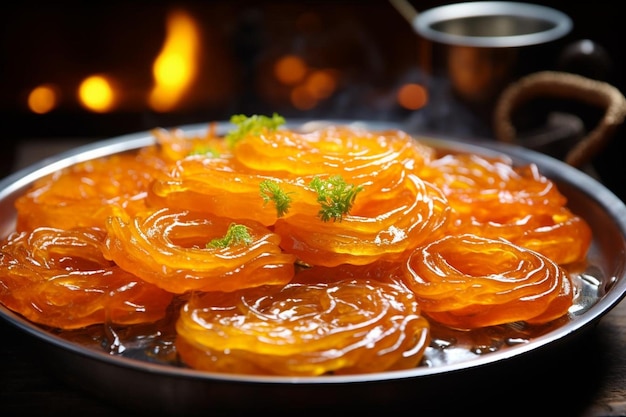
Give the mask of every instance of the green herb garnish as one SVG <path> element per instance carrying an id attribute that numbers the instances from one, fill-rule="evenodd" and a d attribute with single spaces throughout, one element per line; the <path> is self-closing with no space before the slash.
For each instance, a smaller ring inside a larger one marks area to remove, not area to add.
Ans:
<path id="1" fill-rule="evenodd" d="M 273 201 L 277 212 L 277 217 L 282 217 L 289 209 L 292 201 L 290 196 L 284 191 L 280 187 L 276 181 L 269 180 L 265 180 L 260 183 L 260 190 L 261 196 L 266 204 L 271 201 Z"/>
<path id="2" fill-rule="evenodd" d="M 247 135 L 252 134 L 261 134 L 264 130 L 271 131 L 275 130 L 282 125 L 285 124 L 285 119 L 281 116 L 275 113 L 271 117 L 260 115 L 244 116 L 246 115 L 233 115 L 230 120 L 231 123 L 237 125 L 236 129 L 227 133 L 225 138 L 229 147 L 233 147 L 236 143 Z"/>
<path id="3" fill-rule="evenodd" d="M 253 241 L 248 228 L 246 225 L 231 223 L 224 237 L 220 238 L 216 238 L 207 243 L 206 248 L 224 248 L 235 245 L 242 244 L 249 244 Z"/>
<path id="4" fill-rule="evenodd" d="M 334 175 L 323 181 L 320 177 L 314 177 L 309 186 L 318 193 L 317 201 L 321 204 L 321 208 L 318 214 L 322 221 L 326 222 L 331 219 L 334 221 L 342 221 L 344 215 L 348 213 L 352 207 L 357 194 L 364 189 L 362 186 L 356 186 L 346 183 L 344 179 L 339 175 Z"/>
<path id="5" fill-rule="evenodd" d="M 213 157 L 217 157 L 220 155 L 219 154 L 218 150 L 213 147 L 205 146 L 198 146 L 194 148 L 188 153 L 189 156 L 200 155 L 205 155 Z"/>

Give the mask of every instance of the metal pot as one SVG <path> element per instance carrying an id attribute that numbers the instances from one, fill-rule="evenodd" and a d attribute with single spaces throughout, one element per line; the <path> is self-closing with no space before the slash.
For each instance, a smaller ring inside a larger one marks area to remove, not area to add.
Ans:
<path id="1" fill-rule="evenodd" d="M 483 2 L 461 2 L 433 8 L 417 14 L 412 22 L 414 30 L 425 39 L 432 42 L 441 49 L 439 53 L 444 63 L 421 63 L 425 67 L 435 66 L 435 70 L 443 70 L 449 78 L 455 92 L 464 100 L 470 103 L 485 103 L 495 99 L 504 86 L 520 75 L 519 55 L 523 47 L 548 44 L 567 35 L 572 29 L 572 21 L 567 15 L 554 9 L 540 5 L 512 2 L 487 1 Z"/>

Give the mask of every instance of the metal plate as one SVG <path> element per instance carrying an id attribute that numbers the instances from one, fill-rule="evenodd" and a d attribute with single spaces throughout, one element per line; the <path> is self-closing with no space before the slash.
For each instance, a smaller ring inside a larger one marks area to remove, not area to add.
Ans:
<path id="1" fill-rule="evenodd" d="M 404 406 L 407 401 L 426 401 L 435 389 L 462 381 L 474 372 L 489 367 L 499 367 L 575 338 L 593 325 L 625 297 L 626 289 L 626 205 L 603 185 L 585 173 L 551 157 L 524 148 L 490 142 L 463 142 L 429 136 L 413 135 L 419 140 L 441 149 L 484 154 L 507 154 L 516 164 L 535 163 L 544 175 L 556 182 L 561 191 L 568 199 L 568 207 L 588 221 L 595 235 L 589 253 L 589 266 L 577 277 L 583 289 L 566 321 L 523 343 L 505 344 L 490 352 L 481 354 L 462 349 L 441 354 L 446 349 L 430 348 L 427 357 L 429 365 L 407 370 L 363 375 L 299 377 L 229 375 L 203 372 L 159 363 L 134 356 L 112 355 L 99 349 L 86 347 L 47 331 L 0 305 L 0 317 L 31 336 L 38 355 L 63 379 L 111 402 L 130 409 L 166 414 L 198 414 L 210 411 L 242 411 L 305 409 L 309 411 L 329 407 L 347 407 L 367 410 L 382 404 L 388 409 L 393 405 Z M 137 149 L 155 143 L 149 131 L 123 136 L 83 146 L 37 163 L 0 181 L 0 233 L 4 238 L 14 227 L 16 214 L 13 206 L 16 198 L 28 189 L 35 180 L 58 170 L 86 160 Z M 398 128 L 397 124 L 339 120 L 291 121 L 287 127 L 308 130 L 328 124 L 351 124 L 373 129 Z M 203 133 L 207 124 L 180 127 L 189 135 Z M 224 132 L 231 127 L 229 123 L 218 123 L 218 131 Z"/>

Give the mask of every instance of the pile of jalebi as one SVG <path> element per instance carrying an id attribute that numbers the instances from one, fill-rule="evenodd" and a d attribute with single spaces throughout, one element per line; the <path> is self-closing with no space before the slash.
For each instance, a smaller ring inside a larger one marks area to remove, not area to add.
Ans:
<path id="1" fill-rule="evenodd" d="M 176 314 L 177 350 L 186 365 L 214 371 L 263 374 L 310 375 L 374 372 L 418 366 L 430 339 L 430 321 L 455 328 L 470 329 L 522 321 L 532 324 L 545 323 L 567 315 L 576 291 L 565 267 L 584 262 L 592 237 L 588 224 L 568 208 L 565 196 L 531 164 L 515 167 L 508 158 L 441 152 L 398 130 L 373 131 L 353 126 L 326 126 L 303 132 L 281 126 L 283 119 L 275 116 L 233 117 L 234 129 L 219 135 L 212 123 L 204 135 L 186 136 L 181 130 L 154 130 L 155 144 L 136 151 L 81 162 L 35 182 L 16 202 L 16 232 L 4 240 L 0 253 L 0 303 L 35 322 L 68 330 L 100 323 L 131 324 L 160 320 L 172 301 L 184 305 Z"/>

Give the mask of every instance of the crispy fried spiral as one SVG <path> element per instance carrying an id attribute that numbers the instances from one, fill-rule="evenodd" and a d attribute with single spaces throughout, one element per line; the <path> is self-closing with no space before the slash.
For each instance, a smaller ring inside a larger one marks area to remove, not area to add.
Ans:
<path id="1" fill-rule="evenodd" d="M 585 220 L 571 212 L 566 206 L 567 200 L 552 181 L 540 174 L 536 165 L 513 166 L 507 157 L 488 157 L 470 154 L 447 154 L 422 167 L 420 175 L 440 188 L 451 205 L 450 224 L 456 234 L 473 234 L 490 238 L 503 237 L 518 245 L 540 252 L 559 264 L 568 264 L 585 259 L 592 237 L 591 229 Z"/>
<path id="2" fill-rule="evenodd" d="M 80 228 L 65 230 L 41 227 L 32 231 L 12 234 L 0 249 L 0 301 L 9 308 L 36 323 L 63 329 L 76 329 L 94 324 L 107 323 L 126 325 L 154 322 L 164 317 L 173 295 L 140 279 L 111 262 L 103 258 L 101 249 L 105 234 L 103 230 L 92 228 Z"/>
<path id="3" fill-rule="evenodd" d="M 494 221 L 486 222 L 479 222 L 472 218 L 458 218 L 452 222 L 455 233 L 473 234 L 493 239 L 504 238 L 515 244 L 538 252 L 560 265 L 571 264 L 585 259 L 592 240 L 592 234 L 591 229 L 586 221 L 573 213 L 567 208 L 555 209 L 554 214 L 534 215 L 528 214 L 522 217 L 509 219 L 506 223 L 498 223 Z"/>
<path id="4" fill-rule="evenodd" d="M 414 140 L 405 132 L 398 130 L 374 131 L 356 127 L 338 125 L 319 128 L 311 132 L 303 133 L 292 130 L 279 130 L 259 135 L 250 135 L 236 144 L 233 153 L 236 159 L 247 168 L 260 172 L 282 172 L 284 176 L 305 176 L 321 174 L 331 175 L 340 174 L 351 180 L 371 176 L 372 172 L 382 173 L 394 165 L 399 164 L 410 170 L 416 169 L 434 157 L 434 148 L 422 144 Z"/>
<path id="5" fill-rule="evenodd" d="M 469 215 L 481 222 L 496 220 L 503 220 L 529 213 L 537 214 L 550 213 L 557 207 L 562 207 L 566 201 L 553 182 L 541 175 L 534 164 L 514 168 L 509 158 L 493 158 L 472 154 L 448 154 L 423 167 L 419 173 L 422 178 L 438 186 L 447 197 L 454 210 L 461 215 Z"/>
<path id="6" fill-rule="evenodd" d="M 401 286 L 363 278 L 347 278 L 343 280 L 325 280 L 323 270 L 308 272 L 281 288 L 258 288 L 229 293 L 206 293 L 194 295 L 183 308 L 176 326 L 178 335 L 177 348 L 183 360 L 193 368 L 219 372 L 305 376 L 328 374 L 354 374 L 415 367 L 419 362 L 429 341 L 429 324 L 422 316 L 412 293 Z"/>
<path id="7" fill-rule="evenodd" d="M 148 148 L 137 154 L 119 154 L 80 163 L 37 180 L 28 192 L 18 198 L 15 205 L 18 214 L 16 229 L 20 231 L 26 231 L 43 226 L 65 229 L 76 227 L 103 227 L 107 217 L 111 215 L 114 206 L 120 207 L 132 213 L 145 210 L 145 193 L 158 172 L 165 168 L 164 163 L 153 153 L 153 149 Z"/>
<path id="8" fill-rule="evenodd" d="M 277 221 L 274 229 L 282 238 L 282 246 L 286 251 L 296 254 L 302 262 L 313 265 L 336 266 L 345 263 L 359 265 L 370 263 L 380 259 L 389 260 L 397 260 L 406 252 L 430 240 L 434 240 L 444 232 L 448 214 L 448 207 L 445 197 L 435 187 L 412 174 L 408 174 L 400 186 L 375 196 L 370 194 L 363 197 L 360 204 L 355 206 L 351 212 L 340 221 L 326 223 L 321 228 L 319 220 L 309 216 L 296 214 Z"/>
<path id="9" fill-rule="evenodd" d="M 540 323 L 550 321 L 567 314 L 573 298 L 573 288 L 568 274 L 554 262 L 539 253 L 520 247 L 502 239 L 498 240 L 465 234 L 461 235 L 450 235 L 414 251 L 407 260 L 404 278 L 408 287 L 414 291 L 422 311 L 432 319 L 450 327 L 468 329 L 521 321 Z"/>
<path id="10" fill-rule="evenodd" d="M 191 208 L 195 211 L 235 219 L 249 219 L 257 221 L 267 226 L 274 224 L 278 216 L 274 205 L 263 200 L 260 193 L 260 184 L 264 181 L 271 181 L 277 183 L 283 191 L 294 197 L 290 210 L 286 215 L 296 212 L 307 213 L 312 217 L 316 216 L 319 206 L 316 200 L 316 195 L 306 187 L 311 178 L 287 178 L 275 177 L 239 170 L 232 158 L 202 158 L 188 157 L 178 162 L 169 175 L 155 180 L 146 196 L 151 207 L 166 207 L 183 210 Z"/>
<path id="11" fill-rule="evenodd" d="M 249 229 L 252 243 L 230 245 L 224 248 L 206 247 L 211 240 L 225 235 L 232 220 L 190 211 L 180 211 L 166 208 L 144 215 L 130 216 L 122 211 L 108 219 L 104 255 L 122 268 L 132 272 L 146 281 L 173 293 L 179 294 L 194 290 L 201 291 L 229 291 L 268 284 L 281 286 L 293 278 L 295 255 L 282 252 L 279 246 L 280 237 L 259 223 L 252 221 L 239 221 Z"/>

